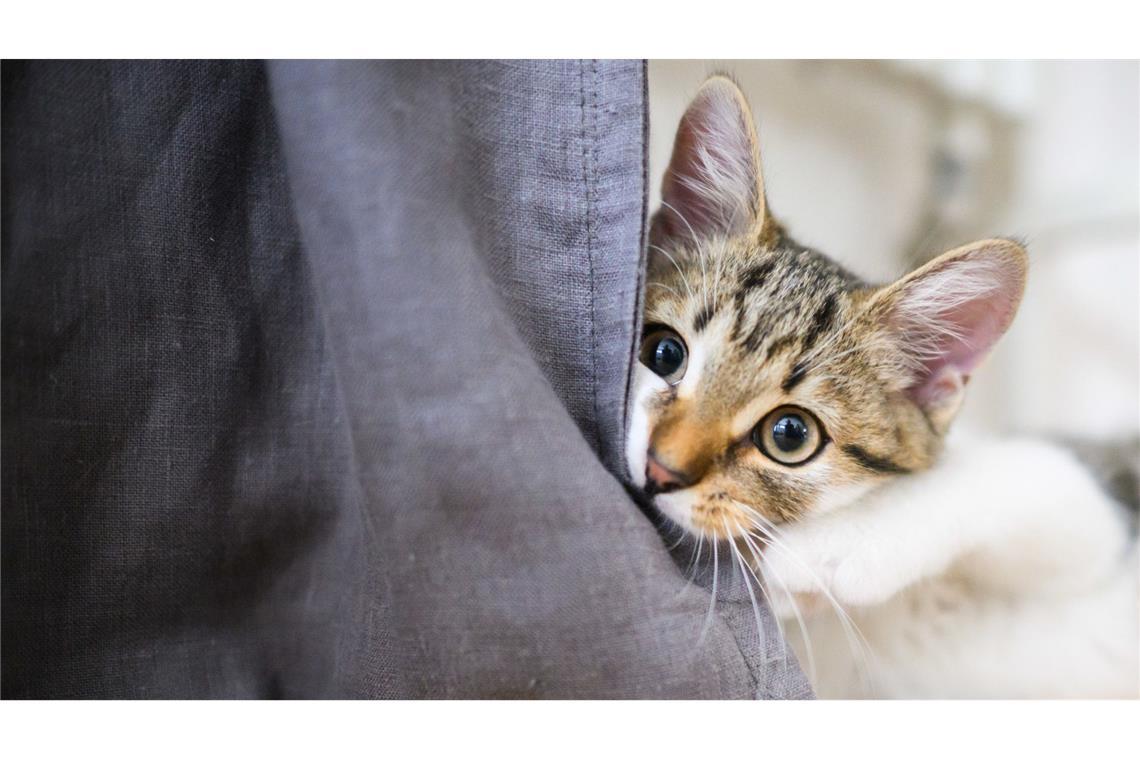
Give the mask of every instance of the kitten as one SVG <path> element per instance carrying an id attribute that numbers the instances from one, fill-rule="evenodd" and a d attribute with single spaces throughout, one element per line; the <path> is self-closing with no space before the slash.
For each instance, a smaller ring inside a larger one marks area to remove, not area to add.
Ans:
<path id="1" fill-rule="evenodd" d="M 954 249 L 886 287 L 868 284 L 819 253 L 796 243 L 768 211 L 752 114 L 739 88 L 726 77 L 713 77 L 700 90 L 681 121 L 663 188 L 663 203 L 652 224 L 640 362 L 635 373 L 627 456 L 633 480 L 668 519 L 748 568 L 780 617 L 819 695 L 906 697 L 1136 697 L 1138 687 L 1138 554 L 1125 512 L 1065 449 L 1036 440 L 970 441 L 947 436 L 969 379 L 1014 318 L 1025 284 L 1028 255 L 1019 243 L 993 238 Z"/>

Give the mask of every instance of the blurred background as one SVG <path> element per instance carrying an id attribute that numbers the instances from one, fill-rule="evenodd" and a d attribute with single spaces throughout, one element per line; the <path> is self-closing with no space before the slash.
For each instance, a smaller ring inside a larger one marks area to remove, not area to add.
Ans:
<path id="1" fill-rule="evenodd" d="M 649 65 L 651 204 L 655 209 L 676 126 L 688 102 L 708 73 L 730 72 L 743 85 L 758 121 L 769 205 L 795 238 L 826 253 L 867 279 L 887 281 L 955 245 L 986 237 L 1010 236 L 1027 242 L 1031 258 L 1029 286 L 1017 320 L 988 363 L 975 376 L 959 425 L 995 432 L 1034 431 L 1097 438 L 1134 435 L 1140 428 L 1140 66 L 1135 62 L 934 61 L 864 62 L 823 61 L 653 61 Z"/>

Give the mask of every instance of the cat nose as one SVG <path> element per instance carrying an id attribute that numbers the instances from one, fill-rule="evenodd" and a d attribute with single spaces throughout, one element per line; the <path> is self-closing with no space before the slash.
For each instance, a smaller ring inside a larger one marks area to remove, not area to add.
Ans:
<path id="1" fill-rule="evenodd" d="M 645 490 L 651 495 L 659 493 L 666 493 L 684 488 L 692 484 L 692 480 L 684 474 L 668 468 L 659 461 L 651 449 L 647 454 L 646 477 L 646 483 Z"/>

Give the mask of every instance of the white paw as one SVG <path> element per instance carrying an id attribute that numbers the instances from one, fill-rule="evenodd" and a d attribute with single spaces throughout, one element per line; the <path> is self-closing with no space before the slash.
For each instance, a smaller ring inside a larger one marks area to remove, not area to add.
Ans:
<path id="1" fill-rule="evenodd" d="M 770 545 L 764 549 L 761 568 L 768 585 L 775 591 L 775 597 L 800 596 L 816 596 L 831 590 L 833 577 L 838 567 L 839 560 L 819 551 L 812 551 L 813 547 L 785 536 L 780 546 Z"/>
<path id="2" fill-rule="evenodd" d="M 824 598 L 828 595 L 843 607 L 859 607 L 881 604 L 905 586 L 888 550 L 855 534 L 844 535 L 832 530 L 824 536 L 806 527 L 799 530 L 787 529 L 779 547 L 772 545 L 765 549 L 762 568 L 776 597 L 785 597 L 790 594 Z M 776 604 L 778 614 L 784 613 L 789 605 L 785 602 Z"/>
<path id="3" fill-rule="evenodd" d="M 832 577 L 831 592 L 840 603 L 846 606 L 860 607 L 877 605 L 886 601 L 903 587 L 897 571 L 887 557 L 878 552 L 864 548 L 854 550 L 840 562 Z"/>

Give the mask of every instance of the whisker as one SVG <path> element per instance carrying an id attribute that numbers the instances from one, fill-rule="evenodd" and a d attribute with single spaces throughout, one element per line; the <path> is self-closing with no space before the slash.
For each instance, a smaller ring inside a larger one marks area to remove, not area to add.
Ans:
<path id="1" fill-rule="evenodd" d="M 781 582 L 782 587 L 792 607 L 798 626 L 808 648 L 807 655 L 810 677 L 814 684 L 816 674 L 814 654 L 806 625 L 792 596 L 785 585 Z M 764 575 L 763 567 L 760 557 L 760 549 L 756 546 L 751 533 L 745 530 L 741 536 L 754 560 L 755 570 Z M 772 600 L 765 587 L 771 584 L 761 582 L 754 572 L 753 576 L 757 578 L 757 583 L 765 597 L 771 610 L 782 639 L 786 642 L 787 636 L 780 617 L 776 614 Z M 785 670 L 787 656 L 785 650 Z"/>
<path id="2" fill-rule="evenodd" d="M 672 211 L 678 216 L 688 229 L 693 243 L 697 250 L 698 256 L 704 256 L 703 252 L 700 246 L 700 240 L 694 229 L 687 219 L 677 208 L 662 200 L 662 205 Z"/>
<path id="3" fill-rule="evenodd" d="M 686 582 L 677 595 L 678 598 L 688 591 L 692 585 L 696 574 L 699 570 L 699 565 L 702 547 L 704 539 L 703 531 L 697 534 L 697 544 L 695 554 L 691 559 L 686 571 Z"/>
<path id="4" fill-rule="evenodd" d="M 712 622 L 718 590 L 719 565 L 718 556 L 718 551 L 716 537 L 712 536 L 710 540 L 714 561 L 714 565 L 709 607 L 697 643 L 698 648 L 702 645 L 706 634 Z"/>
<path id="5" fill-rule="evenodd" d="M 746 516 L 751 515 L 750 522 L 763 534 L 759 537 L 780 550 L 809 575 L 820 593 L 835 611 L 851 651 L 858 659 L 857 668 L 869 693 L 873 693 L 872 670 L 870 666 L 871 648 L 869 643 L 858 626 L 847 612 L 810 568 L 774 534 L 779 531 L 774 524 L 750 506 L 733 500 L 733 503 L 745 511 Z"/>
<path id="6" fill-rule="evenodd" d="M 681 212 L 675 207 L 663 200 L 662 205 L 670 210 L 678 216 L 688 229 L 692 239 L 693 244 L 697 250 L 697 256 L 701 264 L 702 274 L 702 286 L 704 286 L 705 291 L 704 306 L 709 309 L 708 296 L 707 272 L 706 261 L 707 257 L 700 244 L 700 240 L 692 226 Z"/>
<path id="7" fill-rule="evenodd" d="M 766 632 L 763 627 L 758 610 L 756 597 L 752 590 L 752 586 L 748 579 L 750 573 L 768 606 L 769 610 L 773 610 L 771 599 L 760 580 L 749 566 L 739 549 L 730 538 L 730 544 L 741 566 L 745 570 L 744 579 L 754 611 L 761 648 L 766 650 Z M 778 630 L 781 640 L 787 640 L 782 623 L 773 611 L 772 615 Z M 785 678 L 788 672 L 788 664 L 787 653 L 785 648 L 782 658 Z M 726 531 L 731 532 L 725 518 Z M 737 522 L 737 528 L 742 527 Z"/>
<path id="8" fill-rule="evenodd" d="M 757 600 L 748 577 L 748 575 L 743 558 L 735 542 L 729 539 L 728 543 L 734 559 L 743 573 L 743 578 L 752 606 L 758 635 L 762 642 L 764 639 L 764 631 Z M 726 534 L 731 535 L 727 518 L 722 518 L 726 530 Z"/>
<path id="9" fill-rule="evenodd" d="M 808 628 L 793 594 L 779 576 L 773 571 L 773 576 L 782 589 L 792 610 L 797 626 L 804 641 L 809 677 L 812 683 L 816 683 L 818 674 L 814 652 L 814 646 Z M 755 561 L 757 570 L 768 580 L 760 556 L 760 549 L 755 545 L 752 534 L 746 532 L 743 538 Z M 779 624 L 779 616 L 773 613 L 775 617 Z M 783 628 L 781 627 L 781 634 L 783 637 Z"/>
<path id="10" fill-rule="evenodd" d="M 649 282 L 646 287 L 657 287 L 667 291 L 673 294 L 676 298 L 680 299 L 681 295 L 673 288 L 663 283 L 655 282 Z"/>
<path id="11" fill-rule="evenodd" d="M 680 535 L 676 541 L 667 547 L 667 551 L 671 553 L 677 549 L 689 536 L 689 534 L 682 526 L 671 524 L 668 526 L 673 530 L 678 531 Z"/>
<path id="12" fill-rule="evenodd" d="M 870 646 L 860 629 L 841 604 L 822 585 L 817 578 L 813 577 L 820 594 L 824 598 L 835 613 L 839 622 L 850 651 L 857 659 L 855 665 L 865 687 L 869 689 L 870 672 L 869 657 Z M 767 535 L 767 539 L 773 547 L 782 551 L 788 556 L 802 566 L 797 557 L 784 545 L 774 540 L 773 536 Z"/>
<path id="13" fill-rule="evenodd" d="M 682 283 L 685 287 L 691 299 L 696 300 L 696 298 L 690 283 L 684 272 L 674 257 L 670 253 L 660 246 L 652 244 L 648 247 L 657 251 L 663 255 L 671 262 L 681 278 Z"/>

